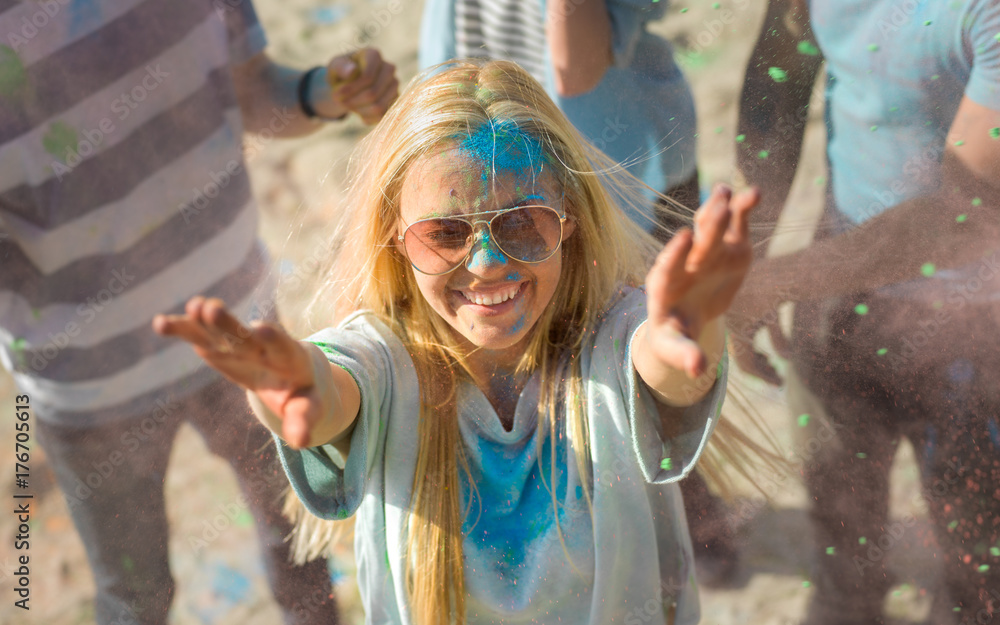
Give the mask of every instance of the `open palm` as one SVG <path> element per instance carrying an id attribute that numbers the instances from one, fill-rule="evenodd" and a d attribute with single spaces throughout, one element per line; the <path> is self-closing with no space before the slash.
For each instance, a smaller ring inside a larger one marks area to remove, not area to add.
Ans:
<path id="1" fill-rule="evenodd" d="M 648 323 L 647 335 L 654 354 L 666 364 L 686 371 L 694 378 L 704 371 L 706 359 L 697 341 L 706 325 L 727 310 L 740 287 L 752 260 L 752 247 L 749 237 L 749 212 L 759 201 L 759 193 L 753 189 L 734 195 L 728 187 L 719 185 L 695 215 L 695 232 L 686 228 L 679 231 L 660 253 L 646 278 Z"/>

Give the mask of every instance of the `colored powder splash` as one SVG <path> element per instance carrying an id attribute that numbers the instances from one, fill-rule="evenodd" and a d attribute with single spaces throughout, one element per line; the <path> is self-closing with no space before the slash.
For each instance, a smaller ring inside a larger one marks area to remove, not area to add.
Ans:
<path id="1" fill-rule="evenodd" d="M 886 348 L 879 348 L 876 353 L 880 356 L 883 356 L 888 353 L 888 349 Z"/>
<path id="2" fill-rule="evenodd" d="M 671 470 L 672 468 L 672 459 L 670 458 L 665 458 L 660 462 L 661 469 L 666 470 Z"/>
<path id="3" fill-rule="evenodd" d="M 820 52 L 817 46 L 815 46 L 812 42 L 808 41 L 800 41 L 797 46 L 797 51 L 801 54 L 812 56 L 818 56 Z"/>
<path id="4" fill-rule="evenodd" d="M 989 130 L 989 134 L 991 138 L 996 139 L 1000 139 L 1000 127 L 994 127 Z"/>
<path id="5" fill-rule="evenodd" d="M 26 81 L 26 73 L 23 63 L 15 51 L 8 46 L 0 45 L 0 95 L 11 94 L 25 85 Z"/>
<path id="6" fill-rule="evenodd" d="M 453 137 L 459 141 L 459 150 L 469 157 L 483 163 L 482 179 L 485 183 L 491 173 L 495 177 L 499 174 L 530 170 L 536 175 L 540 174 L 545 162 L 545 153 L 540 141 L 521 129 L 515 122 L 508 120 L 491 120 L 482 124 L 468 135 Z"/>
<path id="7" fill-rule="evenodd" d="M 967 215 L 965 214 L 961 214 L 956 217 L 955 221 L 958 223 L 964 223 L 967 219 Z"/>
<path id="8" fill-rule="evenodd" d="M 43 147 L 47 153 L 58 159 L 62 159 L 66 156 L 67 152 L 75 151 L 78 144 L 78 135 L 76 130 L 70 126 L 62 122 L 57 121 L 50 125 L 49 129 L 42 139 L 42 143 Z"/>
<path id="9" fill-rule="evenodd" d="M 808 425 L 810 418 L 810 414 L 803 414 L 798 417 L 797 421 L 800 428 L 801 427 L 805 427 Z"/>
<path id="10" fill-rule="evenodd" d="M 786 71 L 779 67 L 772 66 L 768 68 L 768 73 L 772 80 L 777 83 L 783 83 L 788 80 L 788 76 Z"/>
<path id="11" fill-rule="evenodd" d="M 758 154 L 758 158 L 761 159 L 767 159 L 769 155 L 769 151 L 765 150 L 761 150 Z"/>
<path id="12" fill-rule="evenodd" d="M 829 555 L 834 555 L 835 553 L 835 548 L 831 546 L 826 548 L 826 554 Z"/>
<path id="13" fill-rule="evenodd" d="M 930 277 L 934 276 L 936 272 L 936 268 L 934 264 L 930 263 L 926 263 L 921 266 L 921 273 L 926 277 Z"/>
<path id="14" fill-rule="evenodd" d="M 478 267 L 506 264 L 506 257 L 496 244 L 491 242 L 490 233 L 488 230 L 483 230 L 480 245 L 480 251 L 472 253 L 468 261 L 468 268 L 472 270 Z"/>
<path id="15" fill-rule="evenodd" d="M 859 315 L 865 315 L 869 312 L 869 308 L 865 303 L 860 303 L 854 307 L 854 311 Z"/>
<path id="16" fill-rule="evenodd" d="M 746 135 L 744 134 L 738 134 L 735 139 L 737 143 L 742 143 L 746 140 Z"/>

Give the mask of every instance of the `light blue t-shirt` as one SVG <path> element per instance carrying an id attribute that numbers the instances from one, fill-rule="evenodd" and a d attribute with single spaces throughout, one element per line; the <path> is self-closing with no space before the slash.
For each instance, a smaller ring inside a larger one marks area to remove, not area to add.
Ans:
<path id="1" fill-rule="evenodd" d="M 940 169 L 947 134 L 963 95 L 983 106 L 1000 111 L 1000 4 L 994 0 L 826 0 L 810 2 L 811 25 L 826 61 L 828 77 L 826 114 L 832 191 L 838 210 L 857 225 L 908 199 L 936 191 L 941 182 Z"/>
<path id="2" fill-rule="evenodd" d="M 560 97 L 556 92 L 545 32 L 545 0 L 426 0 L 420 40 L 419 64 L 423 69 L 464 55 L 519 61 L 543 86 L 583 136 L 653 189 L 662 192 L 685 182 L 695 173 L 696 123 L 694 102 L 688 84 L 674 60 L 672 47 L 667 41 L 646 31 L 646 23 L 664 17 L 669 2 L 648 0 L 607 0 L 607 7 L 613 30 L 613 64 L 593 91 L 574 97 Z M 648 230 L 654 229 L 650 218 L 626 206 L 631 218 Z"/>
<path id="3" fill-rule="evenodd" d="M 644 292 L 630 288 L 603 318 L 580 355 L 592 449 L 593 515 L 584 500 L 583 485 L 564 435 L 557 435 L 558 452 L 554 471 L 550 464 L 551 439 L 545 436 L 539 452 L 537 421 L 538 377 L 530 379 L 519 399 L 511 432 L 504 429 L 486 397 L 470 382 L 460 385 L 458 397 L 459 427 L 477 493 L 461 478 L 461 505 L 469 511 L 462 528 L 469 625 L 504 623 L 564 623 L 600 625 L 615 622 L 665 623 L 665 611 L 674 608 L 678 625 L 698 623 L 699 613 L 690 540 L 677 481 L 690 472 L 716 424 L 725 392 L 725 358 L 718 381 L 705 399 L 683 412 L 675 436 L 663 440 L 656 404 L 631 366 L 631 338 L 646 317 Z M 338 519 L 357 514 L 355 541 L 359 588 L 369 624 L 410 624 L 406 598 L 403 534 L 412 491 L 418 442 L 419 388 L 412 361 L 400 340 L 372 315 L 360 313 L 309 338 L 357 380 L 362 401 L 346 462 L 329 445 L 295 452 L 278 440 L 279 453 L 292 485 L 308 509 L 321 518 Z M 555 485 L 565 549 L 557 534 L 549 485 Z"/>

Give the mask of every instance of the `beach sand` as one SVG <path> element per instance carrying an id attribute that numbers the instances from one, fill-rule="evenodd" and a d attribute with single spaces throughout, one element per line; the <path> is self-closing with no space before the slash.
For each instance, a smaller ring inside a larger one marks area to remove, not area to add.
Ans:
<path id="1" fill-rule="evenodd" d="M 184 426 L 175 444 L 166 486 L 171 527 L 171 565 L 178 584 L 171 624 L 270 625 L 281 621 L 267 587 L 251 519 L 244 509 L 232 512 L 239 491 L 226 463 L 210 455 L 194 430 Z M 299 336 L 308 330 L 301 313 L 312 292 L 331 231 L 341 213 L 346 162 L 365 128 L 356 117 L 301 140 L 249 141 L 253 187 L 261 209 L 260 232 L 270 249 L 279 281 L 282 319 Z M 798 622 L 810 595 L 813 561 L 805 491 L 796 475 L 769 489 L 769 502 L 744 484 L 739 491 L 751 514 L 737 529 L 745 546 L 745 565 L 736 588 L 725 590 L 702 589 L 703 624 L 789 625 Z M 733 180 L 737 108 L 743 70 L 762 18 L 763 1 L 721 1 L 717 10 L 706 0 L 673 2 L 668 17 L 653 28 L 673 41 L 696 96 L 699 118 L 699 164 L 703 187 Z M 12 546 L 17 527 L 13 514 L 0 514 L 0 624 L 78 625 L 93 622 L 93 581 L 64 501 L 47 470 L 44 454 L 36 445 L 31 456 L 31 606 L 28 613 L 13 606 L 16 562 Z M 280 61 L 305 68 L 359 45 L 373 45 L 397 65 L 403 83 L 415 74 L 421 1 L 347 0 L 321 5 L 304 0 L 255 2 L 270 41 L 270 52 Z M 887 601 L 896 624 L 925 620 L 934 579 L 933 562 L 922 545 L 928 530 L 911 452 L 904 451 L 894 468 L 893 515 L 916 514 L 919 522 L 887 556 L 900 582 Z M 770 251 L 780 254 L 807 244 L 821 201 L 821 187 L 815 180 L 824 175 L 820 100 L 813 107 L 801 172 L 790 201 L 794 207 Z M 736 383 L 773 430 L 784 451 L 792 452 L 800 445 L 783 391 L 737 375 Z M 13 382 L 0 376 L 1 490 L 10 502 L 13 491 Z M 333 553 L 332 565 L 347 624 L 364 622 L 354 580 L 353 548 L 345 543 Z"/>

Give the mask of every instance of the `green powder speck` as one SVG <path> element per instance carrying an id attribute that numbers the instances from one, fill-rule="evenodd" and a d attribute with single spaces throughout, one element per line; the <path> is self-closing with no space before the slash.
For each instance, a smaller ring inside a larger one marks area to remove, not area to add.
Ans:
<path id="1" fill-rule="evenodd" d="M 948 527 L 949 530 L 953 530 L 957 527 L 959 523 L 958 520 L 953 520 L 953 521 L 949 523 L 947 527 Z"/>
<path id="2" fill-rule="evenodd" d="M 991 547 L 989 550 L 990 554 L 995 557 L 1000 557 L 1000 548 L 996 547 Z"/>
<path id="3" fill-rule="evenodd" d="M 809 424 L 810 414 L 803 414 L 798 417 L 798 425 L 801 427 L 805 427 Z"/>
<path id="4" fill-rule="evenodd" d="M 818 56 L 820 51 L 812 42 L 808 41 L 800 41 L 797 46 L 797 51 L 801 54 L 812 56 Z"/>
<path id="5" fill-rule="evenodd" d="M 967 215 L 965 214 L 961 214 L 956 217 L 955 221 L 958 223 L 964 223 L 967 219 Z"/>
<path id="6" fill-rule="evenodd" d="M 876 353 L 880 356 L 883 356 L 888 353 L 888 349 L 886 348 L 879 348 Z"/>
<path id="7" fill-rule="evenodd" d="M 873 43 L 867 46 L 867 50 L 874 52 L 879 50 L 879 46 L 877 44 Z"/>
<path id="8" fill-rule="evenodd" d="M 990 566 L 991 565 L 985 564 L 979 566 L 977 570 L 980 572 L 985 572 L 989 570 Z"/>
<path id="9" fill-rule="evenodd" d="M 959 141 L 955 141 L 954 144 L 956 147 L 960 147 L 966 143 L 962 140 L 957 140 Z"/>
<path id="10" fill-rule="evenodd" d="M 860 303 L 854 307 L 854 311 L 859 315 L 865 315 L 869 312 L 869 308 L 865 303 Z"/>
<path id="11" fill-rule="evenodd" d="M 826 550 L 827 555 L 834 555 L 835 553 L 835 548 L 831 546 L 829 547 L 827 547 Z"/>
<path id="12" fill-rule="evenodd" d="M 671 470 L 672 468 L 672 462 L 671 458 L 665 458 L 660 462 L 661 469 L 667 470 Z"/>
<path id="13" fill-rule="evenodd" d="M 787 72 L 781 68 L 772 66 L 768 68 L 768 73 L 771 78 L 774 82 L 781 83 L 786 82 L 788 78 Z"/>
<path id="14" fill-rule="evenodd" d="M 925 25 L 923 26 L 929 26 L 933 24 L 932 20 L 925 20 L 923 24 Z"/>
<path id="15" fill-rule="evenodd" d="M 808 581 L 803 581 L 802 583 L 802 587 L 805 588 L 809 588 L 811 585 L 812 584 Z"/>
<path id="16" fill-rule="evenodd" d="M 858 543 L 861 545 L 865 545 L 867 542 L 867 541 L 866 537 L 863 536 L 858 539 Z"/>
<path id="17" fill-rule="evenodd" d="M 926 263 L 921 266 L 921 273 L 926 277 L 932 277 L 936 272 L 936 268 L 934 264 L 930 263 Z"/>
<path id="18" fill-rule="evenodd" d="M 855 454 L 857 458 L 861 459 L 865 459 L 867 458 L 867 454 L 863 452 L 858 452 Z"/>
<path id="19" fill-rule="evenodd" d="M 1000 127 L 994 127 L 989 130 L 989 134 L 991 138 L 996 139 L 1000 139 Z"/>
<path id="20" fill-rule="evenodd" d="M 888 109 L 889 112 L 895 112 L 899 110 L 899 107 L 897 106 L 893 106 Z"/>
<path id="21" fill-rule="evenodd" d="M 878 125 L 873 125 L 870 127 L 870 131 L 874 132 L 877 131 L 878 127 Z"/>
<path id="22" fill-rule="evenodd" d="M 717 127 L 715 130 L 716 134 L 720 134 L 723 132 L 724 128 L 722 127 Z"/>
<path id="23" fill-rule="evenodd" d="M 746 134 L 740 134 L 735 137 L 736 142 L 740 143 L 744 142 L 746 138 Z"/>
<path id="24" fill-rule="evenodd" d="M 822 176 L 820 176 L 815 179 L 814 183 L 818 186 L 822 186 L 826 184 L 826 178 Z"/>
<path id="25" fill-rule="evenodd" d="M 940 76 L 941 75 L 936 74 L 934 75 L 932 75 L 930 79 L 931 81 L 935 81 L 939 80 Z"/>
<path id="26" fill-rule="evenodd" d="M 762 159 L 766 159 L 769 155 L 769 151 L 765 150 L 761 150 L 758 154 L 758 158 Z"/>
<path id="27" fill-rule="evenodd" d="M 718 10 L 721 6 L 722 5 L 718 2 L 716 2 L 712 4 L 712 8 L 716 10 Z"/>
<path id="28" fill-rule="evenodd" d="M 685 13 L 689 10 L 686 8 L 682 8 L 681 10 L 680 8 L 680 13 Z"/>
<path id="29" fill-rule="evenodd" d="M 971 204 L 972 206 L 977 207 L 982 205 L 982 199 L 978 197 L 972 199 Z"/>

